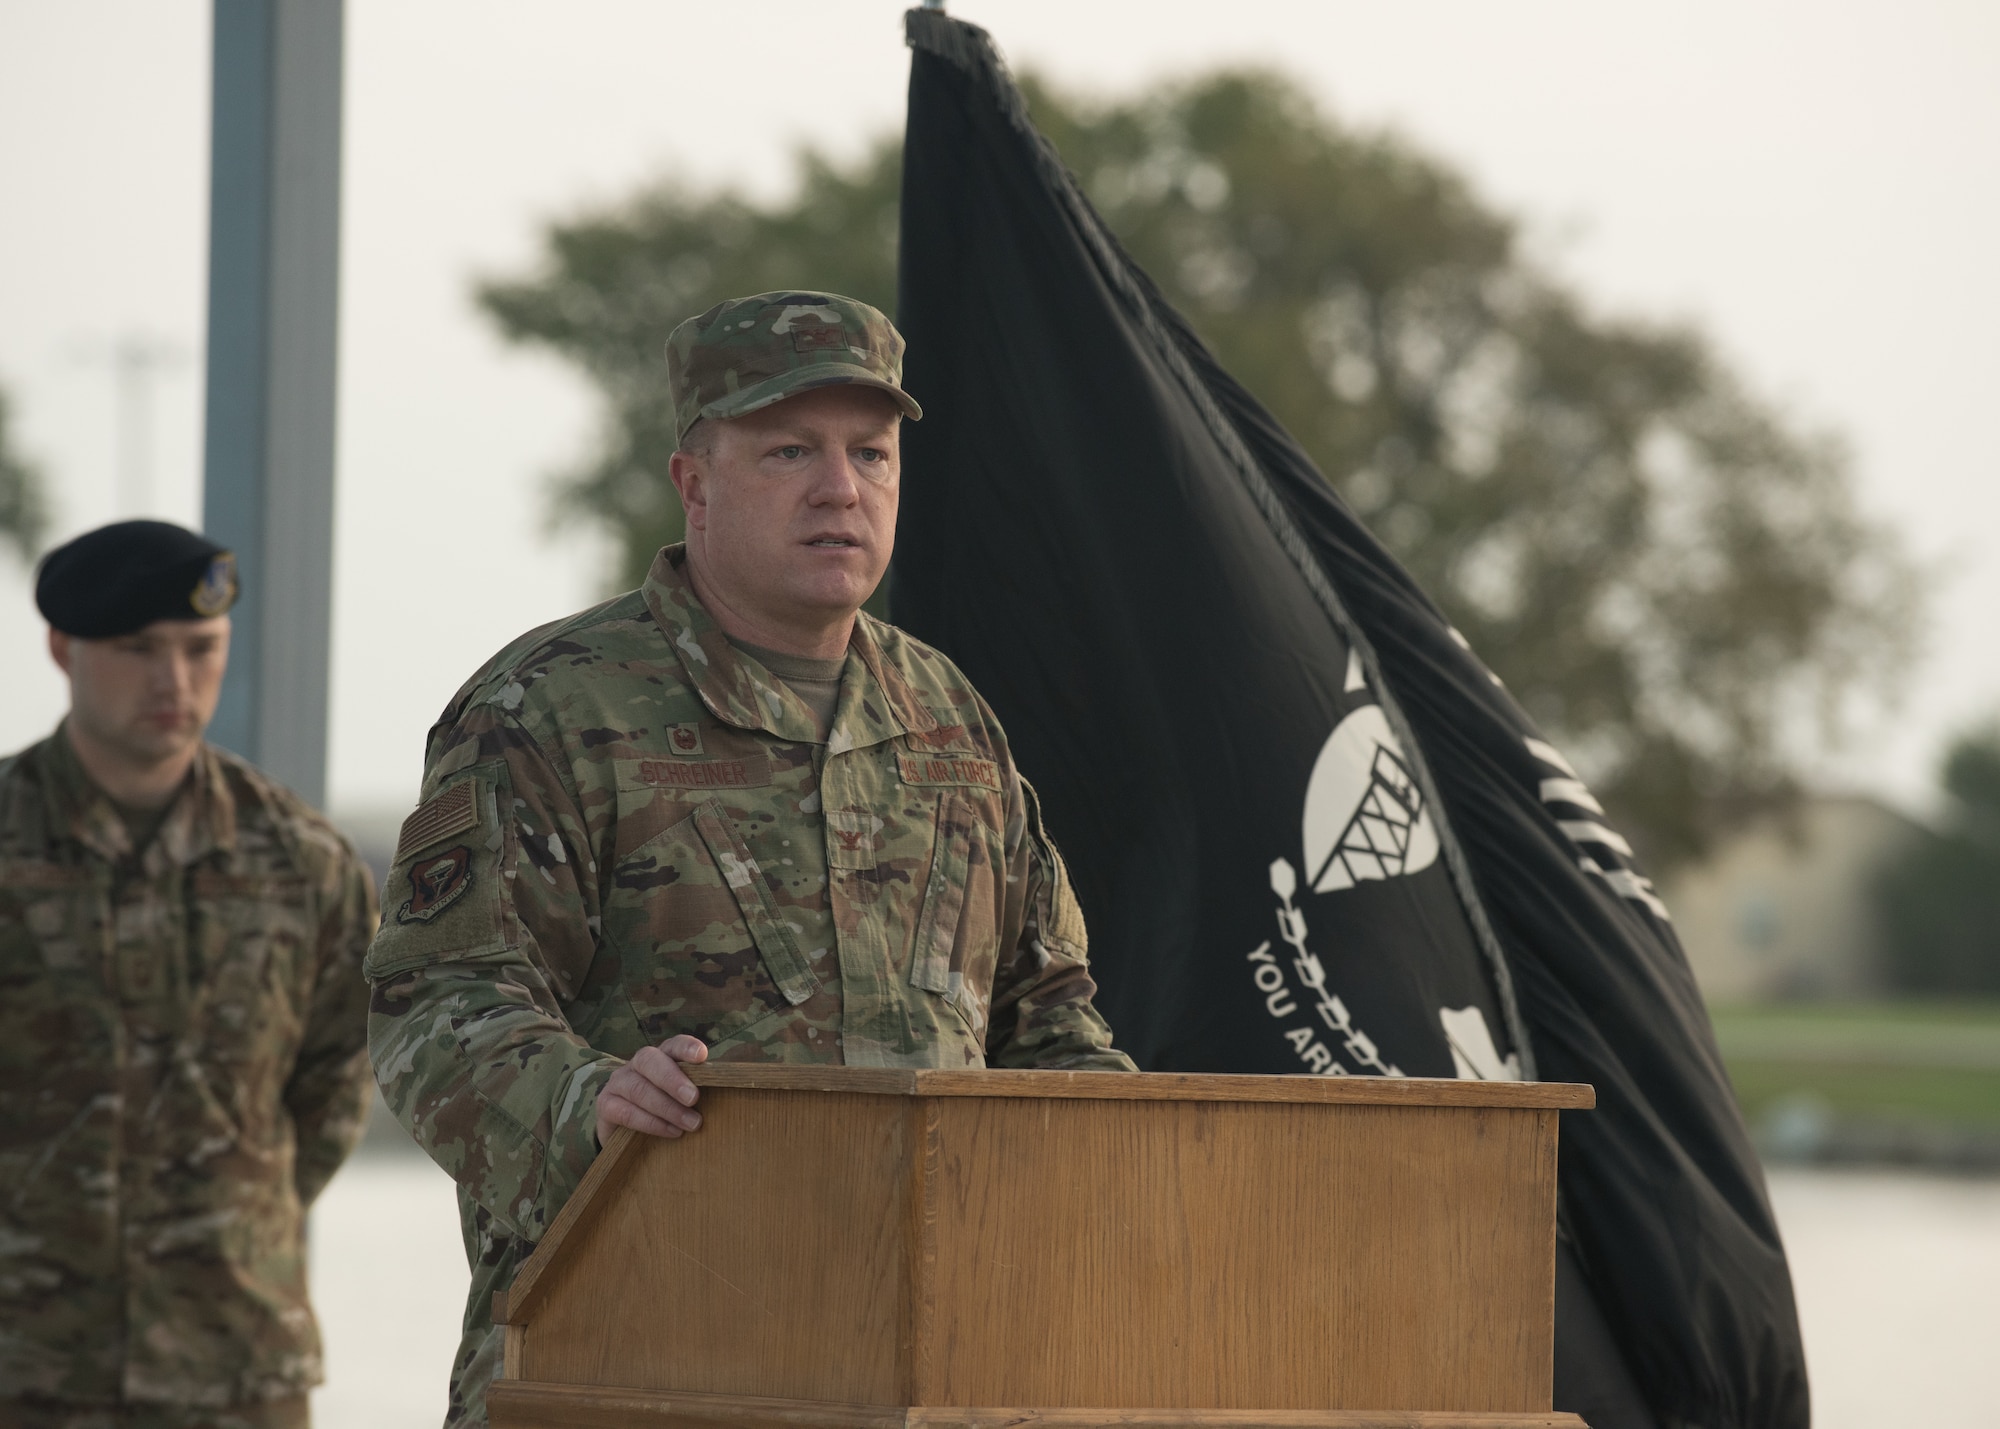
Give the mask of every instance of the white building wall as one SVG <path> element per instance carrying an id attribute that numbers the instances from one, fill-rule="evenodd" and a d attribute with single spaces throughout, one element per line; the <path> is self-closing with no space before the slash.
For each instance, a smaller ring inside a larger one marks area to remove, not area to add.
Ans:
<path id="1" fill-rule="evenodd" d="M 1920 832 L 1913 822 L 1874 799 L 1834 795 L 1808 798 L 1787 817 L 1759 820 L 1724 842 L 1707 861 L 1663 880 L 1662 891 L 1705 997 L 1718 1004 L 1790 999 L 1864 997 L 1884 990 L 1885 973 L 1882 937 L 1871 894 L 1872 881 L 1884 862 Z"/>

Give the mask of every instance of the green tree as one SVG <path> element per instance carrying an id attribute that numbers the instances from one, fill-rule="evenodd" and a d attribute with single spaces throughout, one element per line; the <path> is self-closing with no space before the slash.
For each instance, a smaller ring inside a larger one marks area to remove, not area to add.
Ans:
<path id="1" fill-rule="evenodd" d="M 1115 102 L 1090 102 L 1027 80 L 1033 113 L 1112 226 L 1229 367 L 1275 412 L 1537 718 L 1586 768 L 1608 805 L 1657 864 L 1697 852 L 1736 815 L 1790 796 L 1800 745 L 1833 724 L 1864 672 L 1881 689 L 1906 648 L 1915 606 L 1914 581 L 1891 541 L 1858 514 L 1839 446 L 1798 433 L 1746 391 L 1694 331 L 1603 318 L 1526 256 L 1515 223 L 1480 200 L 1464 177 L 1397 136 L 1343 127 L 1281 75 L 1225 70 Z M 899 144 L 886 140 L 849 166 L 806 152 L 796 194 L 773 207 L 670 185 L 552 228 L 540 272 L 482 286 L 478 299 L 511 339 L 549 345 L 586 369 L 607 396 L 609 420 L 596 454 L 558 487 L 557 510 L 604 523 L 622 539 L 628 580 L 680 525 L 664 462 L 671 447 L 658 355 L 671 326 L 723 296 L 791 285 L 832 287 L 886 307 L 892 297 Z"/>
<path id="2" fill-rule="evenodd" d="M 594 452 L 554 484 L 557 519 L 582 519 L 608 527 L 620 544 L 620 589 L 638 584 L 658 547 L 682 538 L 684 515 L 668 477 L 668 460 L 677 443 L 672 409 L 665 398 L 663 346 L 673 327 L 724 298 L 791 287 L 828 288 L 893 312 L 901 141 L 881 141 L 859 162 L 842 168 L 810 150 L 799 155 L 800 179 L 796 196 L 776 209 L 760 208 L 731 193 L 700 193 L 668 181 L 617 207 L 552 226 L 542 272 L 528 279 L 482 283 L 477 300 L 510 339 L 549 346 L 584 369 L 606 400 L 606 421 Z"/>
<path id="3" fill-rule="evenodd" d="M 2000 722 L 1955 740 L 1943 763 L 1940 781 L 1948 803 L 1941 831 L 1926 834 L 1883 871 L 1877 890 L 1893 980 L 1900 990 L 1914 993 L 2000 995 Z"/>
<path id="4" fill-rule="evenodd" d="M 24 561 L 32 560 L 37 554 L 48 523 L 47 509 L 39 473 L 13 449 L 10 400 L 4 390 L 0 390 L 0 537 L 13 546 Z"/>

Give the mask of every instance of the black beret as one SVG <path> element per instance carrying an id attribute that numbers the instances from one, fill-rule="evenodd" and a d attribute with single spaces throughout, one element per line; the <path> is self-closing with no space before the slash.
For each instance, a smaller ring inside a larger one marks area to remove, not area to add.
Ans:
<path id="1" fill-rule="evenodd" d="M 239 594 L 235 560 L 230 551 L 178 525 L 154 520 L 129 520 L 89 531 L 48 554 L 39 565 L 35 603 L 52 627 L 76 638 L 101 639 L 129 634 L 162 619 L 200 620 L 226 613 Z"/>

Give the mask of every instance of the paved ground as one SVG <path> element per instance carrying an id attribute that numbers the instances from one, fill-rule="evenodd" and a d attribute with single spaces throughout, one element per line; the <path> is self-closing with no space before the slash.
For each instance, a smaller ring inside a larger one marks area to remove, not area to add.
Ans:
<path id="1" fill-rule="evenodd" d="M 1814 1429 L 1882 1429 L 1886 1426 L 1923 1425 L 1927 1429 L 1992 1429 L 2000 1424 L 2000 1398 L 1993 1381 L 1994 1352 L 2000 1333 L 2000 1181 L 1894 1172 L 1786 1169 L 1771 1176 L 1774 1199 L 1793 1268 L 1814 1388 Z"/>
<path id="2" fill-rule="evenodd" d="M 408 1153 L 363 1152 L 336 1176 L 312 1215 L 312 1286 L 326 1346 L 329 1381 L 314 1397 L 315 1429 L 436 1429 L 443 1419 L 448 1371 L 469 1284 L 451 1181 L 411 1147 Z"/>

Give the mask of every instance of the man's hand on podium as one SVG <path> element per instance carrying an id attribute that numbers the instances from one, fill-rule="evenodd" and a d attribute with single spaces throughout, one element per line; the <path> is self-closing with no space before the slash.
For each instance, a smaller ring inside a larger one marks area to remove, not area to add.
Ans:
<path id="1" fill-rule="evenodd" d="M 700 1093 L 681 1069 L 683 1064 L 698 1064 L 707 1060 L 707 1045 L 693 1036 L 679 1035 L 643 1049 L 610 1077 L 596 1100 L 596 1138 L 601 1148 L 617 1127 L 628 1127 L 645 1134 L 674 1139 L 701 1126 L 701 1115 L 692 1109 Z"/>

